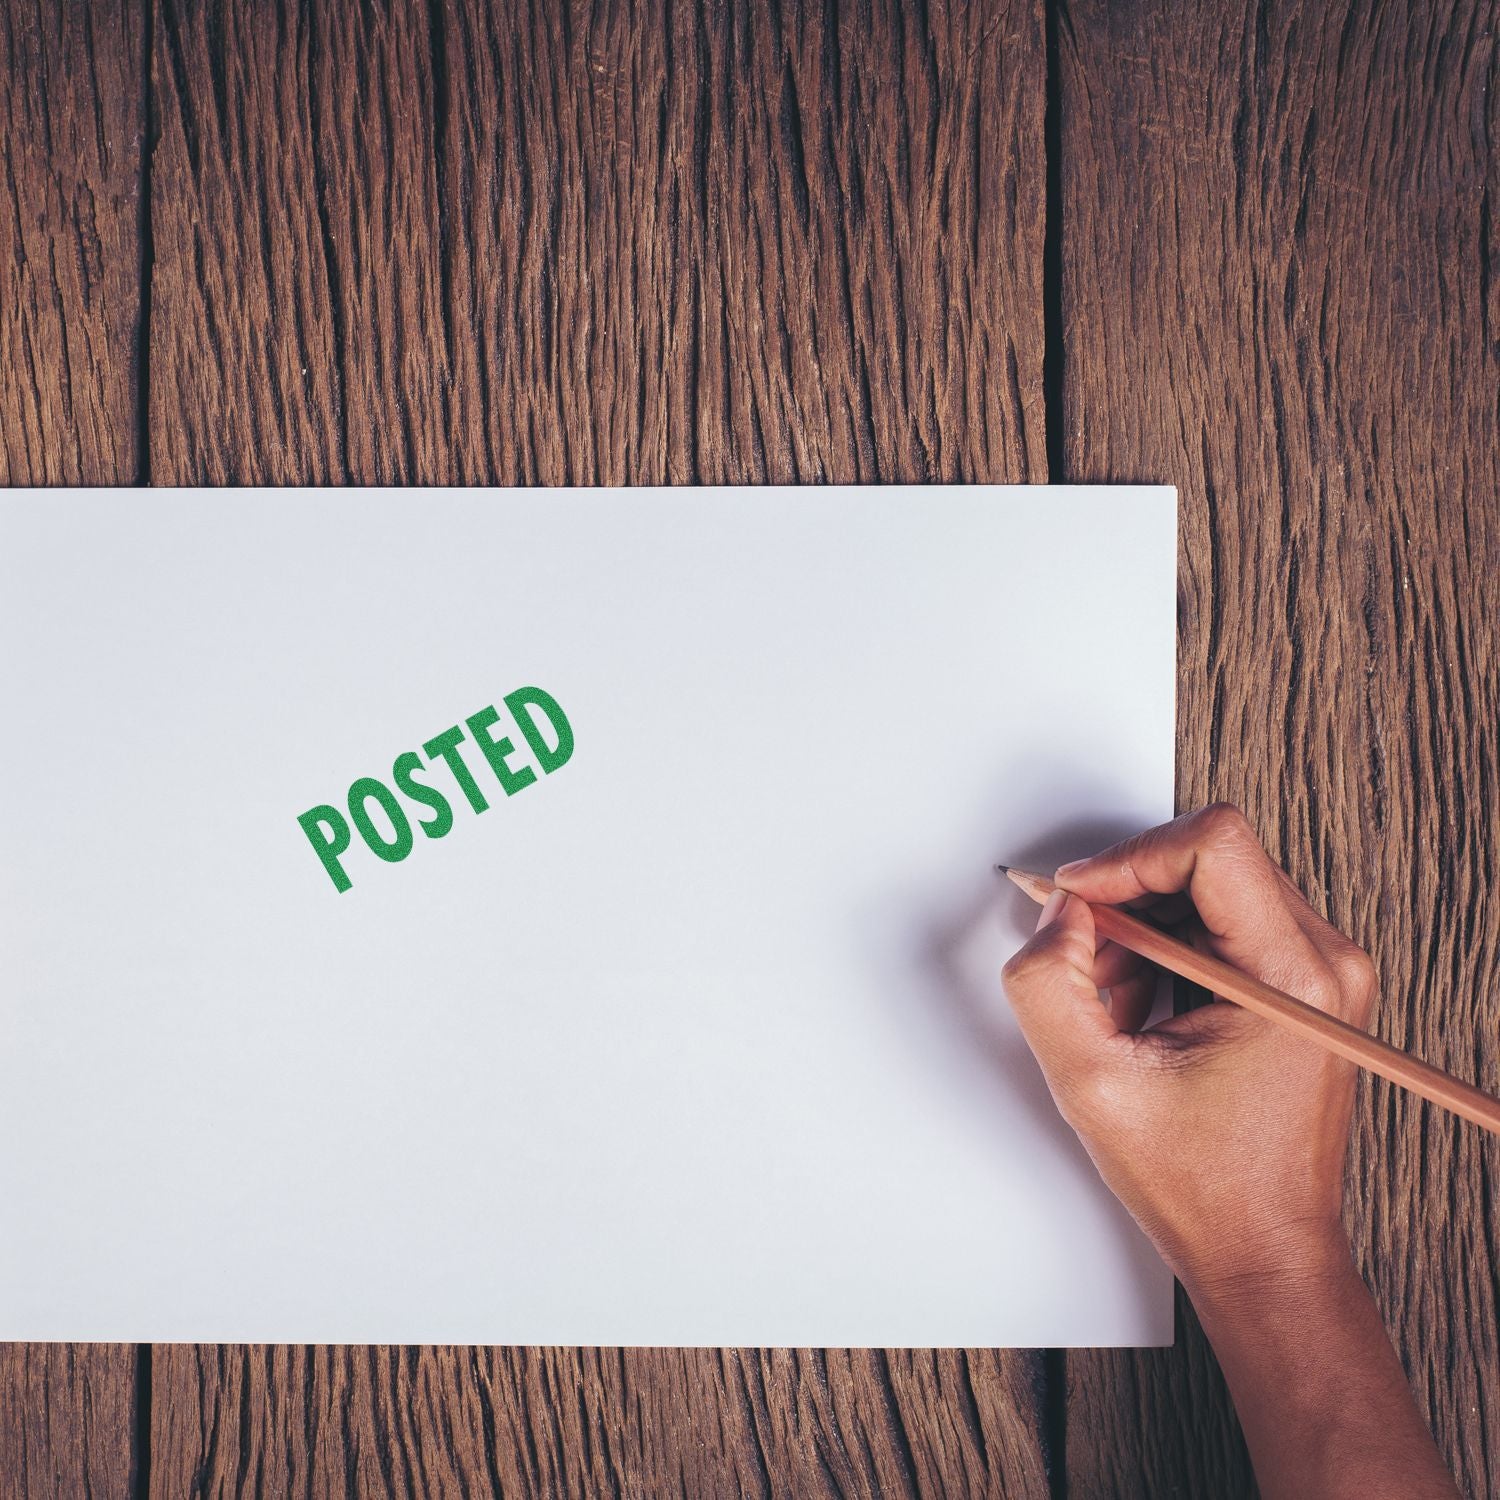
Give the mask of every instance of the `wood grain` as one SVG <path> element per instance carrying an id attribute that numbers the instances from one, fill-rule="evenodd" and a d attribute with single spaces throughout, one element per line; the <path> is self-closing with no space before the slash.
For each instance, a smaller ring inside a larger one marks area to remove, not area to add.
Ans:
<path id="1" fill-rule="evenodd" d="M 0 1498 L 72 1500 L 79 1496 L 126 1496 L 132 1493 L 145 1454 L 137 1443 L 140 1411 L 136 1403 L 146 1395 L 137 1383 L 135 1354 L 130 1345 L 0 1345 Z"/>
<path id="2" fill-rule="evenodd" d="M 988 3 L 921 16 L 895 1 L 851 8 L 542 5 L 515 16 L 481 3 L 203 7 L 159 0 L 152 56 L 161 135 L 153 159 L 150 461 L 159 482 L 649 482 L 1044 478 L 1042 255 L 1044 64 L 1041 8 Z M 968 1495 L 1045 1496 L 1038 1355 L 1014 1353 L 157 1348 L 151 1431 L 152 1493 Z"/>
<path id="3" fill-rule="evenodd" d="M 0 7 L 0 263 L 0 484 L 129 483 L 137 471 L 136 363 L 141 261 L 139 190 L 144 126 L 142 10 L 138 3 L 35 5 L 6 0 Z M 136 1356 L 131 1346 L 0 1346 L 0 1497 L 127 1494 L 134 1464 Z"/>
<path id="4" fill-rule="evenodd" d="M 830 25 L 820 9 L 747 7 L 736 15 L 618 5 L 533 7 L 519 25 L 482 4 L 303 7 L 292 16 L 231 2 L 212 10 L 162 3 L 155 52 L 162 130 L 154 168 L 154 276 L 152 454 L 157 479 L 569 483 L 1044 477 L 1041 269 L 1043 63 L 1040 8 L 986 4 L 921 22 L 896 3 L 859 8 Z"/>
<path id="5" fill-rule="evenodd" d="M 158 1349 L 152 1487 L 157 1494 L 557 1495 L 1044 1495 L 1033 1434 L 1021 1421 L 1036 1405 L 1022 1362 L 994 1353 L 910 1352 L 485 1349 L 314 1349 L 173 1346 Z"/>
<path id="6" fill-rule="evenodd" d="M 1239 800 L 1312 899 L 1372 951 L 1383 975 L 1379 1033 L 1493 1092 L 1500 1083 L 1500 592 L 1500 240 L 1494 231 L 1500 171 L 1494 4 L 1134 6 L 1067 0 L 1057 23 L 1061 119 L 1065 462 L 1069 480 L 1154 479 L 1181 487 L 1178 797 L 1184 806 L 1222 797 Z M 1381 1082 L 1363 1085 L 1347 1191 L 1350 1227 L 1421 1404 L 1468 1495 L 1500 1494 L 1500 1371 L 1495 1270 L 1500 1143 Z M 1178 1350 L 1069 1356 L 1068 1492 L 1081 1495 L 1251 1494 L 1253 1486 L 1233 1422 L 1197 1327 L 1185 1317 Z"/>
<path id="7" fill-rule="evenodd" d="M 139 189 L 144 125 L 142 10 L 137 2 L 40 4 L 0 3 L 0 179 L 4 185 L 0 235 L 5 278 L 0 283 L 0 484 L 121 483 L 134 478 L 137 466 L 135 364 L 141 265 Z"/>

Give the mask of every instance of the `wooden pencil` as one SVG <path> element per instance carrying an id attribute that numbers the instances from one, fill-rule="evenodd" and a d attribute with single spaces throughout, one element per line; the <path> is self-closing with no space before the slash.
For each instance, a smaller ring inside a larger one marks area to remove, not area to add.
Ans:
<path id="1" fill-rule="evenodd" d="M 1118 907 L 1090 904 L 1097 932 L 1167 970 L 1209 990 L 1490 1131 L 1500 1134 L 1500 1101 L 1472 1085 L 1282 991 L 1242 973 L 1230 965 L 1194 949 Z M 1001 865 L 996 868 L 1036 902 L 1043 903 L 1056 887 L 1047 877 Z"/>

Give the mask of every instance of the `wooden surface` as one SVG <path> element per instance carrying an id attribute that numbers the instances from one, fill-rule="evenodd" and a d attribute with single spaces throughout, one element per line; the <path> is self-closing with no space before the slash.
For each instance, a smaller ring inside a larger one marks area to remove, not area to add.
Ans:
<path id="1" fill-rule="evenodd" d="M 1237 797 L 1312 896 L 1372 949 L 1386 978 L 1380 1032 L 1493 1089 L 1500 1085 L 1500 599 L 1500 232 L 1495 3 L 1357 7 L 973 4 L 736 7 L 489 6 L 470 0 L 369 5 L 2 0 L 0 474 L 7 482 L 557 482 L 1141 479 L 1181 486 L 1179 801 Z M 10 1348 L 0 1355 L 0 1494 L 1235 1495 L 1252 1484 L 1211 1356 L 1186 1312 L 1177 1349 L 1136 1354 Z M 1498 1495 L 1495 1145 L 1380 1085 L 1363 1089 L 1350 1174 L 1350 1226 L 1424 1407 L 1469 1494 Z"/>
<path id="2" fill-rule="evenodd" d="M 1383 977 L 1378 1032 L 1493 1092 L 1500 1088 L 1500 237 L 1500 103 L 1494 5 L 1408 3 L 1379 7 L 1112 5 L 1070 4 L 1060 29 L 1065 340 L 1064 463 L 1069 479 L 1174 481 L 1181 489 L 1178 799 L 1237 799 L 1310 898 L 1371 951 Z M 1500 1341 L 1497 1337 L 1500 1142 L 1388 1086 L 1363 1080 L 1346 1200 L 1360 1255 L 1425 1410 L 1467 1494 L 1500 1494 Z M 1240 1446 L 1191 1322 L 1173 1354 L 1089 1354 L 1070 1360 L 1068 1470 L 1073 1493 L 1246 1494 Z"/>
<path id="3" fill-rule="evenodd" d="M 137 474 L 138 344 L 142 276 L 141 189 L 145 120 L 144 37 L 141 6 L 124 2 L 53 6 L 10 3 L 0 6 L 0 252 L 4 258 L 0 312 L 0 483 L 129 483 Z"/>

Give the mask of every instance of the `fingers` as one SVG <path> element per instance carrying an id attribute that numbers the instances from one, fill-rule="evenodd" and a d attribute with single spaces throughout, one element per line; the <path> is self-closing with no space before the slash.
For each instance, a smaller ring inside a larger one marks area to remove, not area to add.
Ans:
<path id="1" fill-rule="evenodd" d="M 1153 894 L 1143 896 L 1127 904 L 1129 908 L 1147 917 L 1158 927 L 1171 928 L 1187 921 L 1197 921 L 1197 915 L 1190 897 L 1183 891 L 1163 895 Z"/>
<path id="2" fill-rule="evenodd" d="M 1062 866 L 1056 874 L 1058 884 L 1091 902 L 1119 905 L 1187 891 L 1208 930 L 1221 937 L 1247 925 L 1270 897 L 1282 894 L 1277 873 L 1241 812 L 1225 804 L 1213 804 L 1132 837 L 1092 857 Z"/>
<path id="3" fill-rule="evenodd" d="M 1305 903 L 1263 849 L 1243 814 L 1226 804 L 1214 804 L 1124 841 L 1089 859 L 1066 865 L 1057 871 L 1057 885 L 1094 903 L 1120 904 L 1186 891 L 1209 935 L 1211 951 L 1250 974 L 1326 1008 L 1339 1008 L 1341 986 L 1336 970 L 1300 919 Z"/>
<path id="4" fill-rule="evenodd" d="M 1147 1023 L 1156 998 L 1158 979 L 1157 971 L 1153 967 L 1143 966 L 1140 970 L 1112 987 L 1109 993 L 1110 1011 L 1114 1022 L 1119 1031 L 1129 1033 L 1139 1032 Z"/>
<path id="5" fill-rule="evenodd" d="M 1377 987 L 1377 974 L 1373 961 L 1367 953 L 1311 906 L 1291 879 L 1279 866 L 1273 866 L 1285 889 L 1288 905 L 1337 978 L 1342 999 L 1339 1013 L 1356 1024 L 1363 1025 L 1369 1020 Z"/>
<path id="6" fill-rule="evenodd" d="M 1107 991 L 1108 1007 L 1116 1027 L 1121 1031 L 1138 1031 L 1144 1024 L 1154 1003 L 1160 971 L 1140 956 L 1112 941 L 1106 941 L 1097 948 L 1092 971 L 1093 982 L 1099 991 Z"/>
<path id="7" fill-rule="evenodd" d="M 1106 941 L 1096 948 L 1092 970 L 1092 980 L 1099 990 L 1111 989 L 1134 975 L 1146 966 L 1146 959 L 1112 941 Z"/>
<path id="8" fill-rule="evenodd" d="M 1052 1084 L 1067 1080 L 1095 1062 L 1117 1031 L 1100 999 L 1093 973 L 1096 954 L 1093 916 L 1086 902 L 1055 893 L 1044 907 L 1036 934 L 1007 962 L 1003 974 L 1006 992 L 1024 1035 Z"/>

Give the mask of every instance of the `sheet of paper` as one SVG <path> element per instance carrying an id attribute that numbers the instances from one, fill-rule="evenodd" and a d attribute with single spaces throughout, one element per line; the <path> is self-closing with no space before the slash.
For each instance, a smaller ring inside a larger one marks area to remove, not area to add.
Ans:
<path id="1" fill-rule="evenodd" d="M 0 863 L 0 1338 L 608 1345 L 1049 1346 L 1170 1343 L 1171 1280 L 1061 1121 L 1007 1011 L 998 973 L 1035 914 L 992 870 L 995 859 L 1044 867 L 1173 813 L 1175 492 L 1161 488 L 864 487 L 788 489 L 9 491 L 0 498 L 0 755 L 7 809 Z"/>

